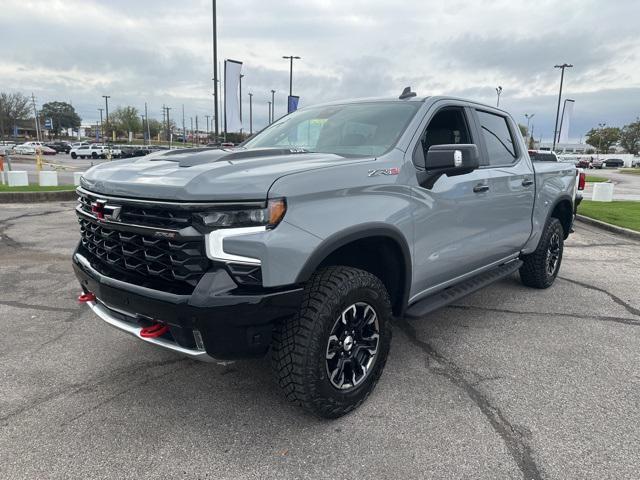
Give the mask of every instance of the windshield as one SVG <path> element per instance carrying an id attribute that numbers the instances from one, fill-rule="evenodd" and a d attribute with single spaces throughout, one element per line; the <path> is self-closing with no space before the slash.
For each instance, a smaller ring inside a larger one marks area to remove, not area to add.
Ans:
<path id="1" fill-rule="evenodd" d="M 378 156 L 390 150 L 395 144 L 419 107 L 418 102 L 380 102 L 376 103 L 362 103 L 308 108 L 295 112 L 280 119 L 243 145 L 247 148 L 289 147 L 311 152 L 331 153 L 343 156 Z"/>

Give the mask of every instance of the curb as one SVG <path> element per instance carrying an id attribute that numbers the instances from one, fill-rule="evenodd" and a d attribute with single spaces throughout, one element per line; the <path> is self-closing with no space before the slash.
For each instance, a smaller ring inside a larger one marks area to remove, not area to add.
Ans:
<path id="1" fill-rule="evenodd" d="M 640 232 L 636 232 L 636 231 L 614 225 L 594 219 L 578 214 L 575 219 L 586 224 L 600 228 L 604 230 L 637 240 L 640 240 Z"/>
<path id="2" fill-rule="evenodd" d="M 77 196 L 75 189 L 70 190 L 58 191 L 28 192 L 0 192 L 0 204 L 7 203 L 31 203 L 52 202 L 76 200 Z"/>

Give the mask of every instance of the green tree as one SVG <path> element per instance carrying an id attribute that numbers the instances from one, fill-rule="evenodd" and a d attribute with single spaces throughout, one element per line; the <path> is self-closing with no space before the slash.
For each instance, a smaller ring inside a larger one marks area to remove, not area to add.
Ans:
<path id="1" fill-rule="evenodd" d="M 151 139 L 157 139 L 158 134 L 162 131 L 162 127 L 161 122 L 155 119 L 149 119 L 148 122 L 148 128 L 150 135 Z M 145 126 L 146 128 L 146 123 Z"/>
<path id="2" fill-rule="evenodd" d="M 55 136 L 58 136 L 63 129 L 72 128 L 78 128 L 81 123 L 81 119 L 71 104 L 64 102 L 53 101 L 43 104 L 40 114 L 42 119 L 52 119 L 52 130 Z M 40 123 L 44 126 L 44 121 Z"/>
<path id="3" fill-rule="evenodd" d="M 591 129 L 586 135 L 586 143 L 594 147 L 601 153 L 607 153 L 611 147 L 617 143 L 620 139 L 621 130 L 617 127 L 604 127 L 606 128 Z"/>
<path id="4" fill-rule="evenodd" d="M 18 120 L 25 120 L 28 118 L 30 110 L 29 99 L 20 93 L 4 93 L 0 93 L 0 135 L 4 140 L 5 133 L 12 132 L 14 126 Z"/>
<path id="5" fill-rule="evenodd" d="M 528 135 L 528 130 L 526 126 L 522 124 L 518 124 L 519 129 L 521 133 L 522 137 L 526 139 Z"/>
<path id="6" fill-rule="evenodd" d="M 636 155 L 640 152 L 640 117 L 635 122 L 625 125 L 622 129 L 620 137 L 620 145 L 629 153 Z"/>
<path id="7" fill-rule="evenodd" d="M 130 132 L 137 133 L 141 131 L 141 119 L 138 111 L 135 107 L 128 106 L 124 107 L 118 107 L 110 117 L 110 122 L 115 129 L 117 135 L 122 134 L 126 135 Z"/>

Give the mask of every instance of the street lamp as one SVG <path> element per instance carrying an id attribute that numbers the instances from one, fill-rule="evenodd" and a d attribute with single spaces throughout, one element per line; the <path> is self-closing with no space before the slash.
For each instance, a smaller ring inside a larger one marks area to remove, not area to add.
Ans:
<path id="1" fill-rule="evenodd" d="M 270 122 L 271 124 L 274 120 L 275 122 L 275 93 L 276 91 L 272 89 L 271 91 L 272 97 L 271 105 L 272 105 L 271 111 L 271 115 Z"/>
<path id="2" fill-rule="evenodd" d="M 500 101 L 500 97 L 503 89 L 501 86 L 499 86 L 494 90 L 496 90 L 497 96 L 497 103 L 496 107 L 499 108 Z"/>
<path id="3" fill-rule="evenodd" d="M 109 124 L 109 116 L 108 103 L 108 99 L 111 97 L 107 95 L 105 95 L 101 96 L 105 99 L 105 107 L 106 117 L 106 121 L 107 127 Z"/>
<path id="4" fill-rule="evenodd" d="M 297 56 L 284 56 L 281 58 L 290 60 L 290 85 L 289 96 L 293 96 L 292 89 L 292 80 L 293 60 L 296 59 L 301 59 L 301 57 Z"/>
<path id="5" fill-rule="evenodd" d="M 102 140 L 103 136 L 103 118 L 102 114 L 103 110 L 102 108 L 98 108 L 98 110 L 100 114 L 100 137 Z"/>
<path id="6" fill-rule="evenodd" d="M 271 122 L 272 106 L 272 102 L 270 101 L 268 101 L 269 111 L 269 119 L 268 123 L 270 126 Z"/>
<path id="7" fill-rule="evenodd" d="M 530 138 L 531 136 L 530 131 L 529 126 L 530 128 L 530 123 L 531 119 L 536 115 L 534 114 L 527 114 L 525 113 L 524 115 L 527 121 L 527 134 Z"/>
<path id="8" fill-rule="evenodd" d="M 212 45 L 213 53 L 213 71 L 214 75 L 213 79 L 214 83 L 214 117 L 215 129 L 214 127 L 215 135 L 215 141 L 218 142 L 219 131 L 218 98 L 218 71 L 217 48 L 217 23 L 216 0 L 212 0 L 212 27 L 213 47 Z"/>
<path id="9" fill-rule="evenodd" d="M 556 118 L 555 122 L 553 143 L 552 150 L 555 150 L 558 134 L 558 123 L 560 110 L 560 106 L 562 94 L 563 83 L 564 73 L 566 68 L 572 68 L 573 66 L 572 64 L 564 63 L 560 65 L 554 65 L 554 68 L 561 68 L 561 78 L 558 98 Z"/>
<path id="10" fill-rule="evenodd" d="M 603 122 L 598 124 L 600 130 L 598 146 L 597 158 L 599 159 L 599 155 L 601 150 L 601 144 L 602 140 L 603 130 L 606 125 L 607 124 Z"/>
<path id="11" fill-rule="evenodd" d="M 249 112 L 250 118 L 249 116 L 250 132 L 250 137 L 252 134 L 252 101 L 253 93 L 249 92 L 248 94 L 250 103 L 249 106 Z"/>

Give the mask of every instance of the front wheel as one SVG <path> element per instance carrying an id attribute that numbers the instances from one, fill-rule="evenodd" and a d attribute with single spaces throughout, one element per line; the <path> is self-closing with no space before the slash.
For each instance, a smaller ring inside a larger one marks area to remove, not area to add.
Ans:
<path id="1" fill-rule="evenodd" d="M 77 155 L 74 151 L 72 154 L 71 152 L 71 157 L 72 159 L 76 159 L 77 157 Z"/>
<path id="2" fill-rule="evenodd" d="M 388 293 L 379 278 L 365 271 L 348 267 L 337 266 L 325 268 L 315 273 L 306 286 L 300 311 L 295 317 L 281 323 L 275 330 L 272 348 L 272 364 L 276 378 L 290 400 L 302 406 L 306 410 L 323 418 L 337 418 L 360 406 L 374 389 L 385 365 L 391 341 L 391 308 Z"/>
<path id="3" fill-rule="evenodd" d="M 523 263 L 519 271 L 521 280 L 524 285 L 535 288 L 544 289 L 550 287 L 554 282 L 559 270 L 561 264 L 563 252 L 564 232 L 563 226 L 558 219 L 551 217 L 546 225 L 539 243 L 535 251 L 528 255 L 522 257 Z"/>

